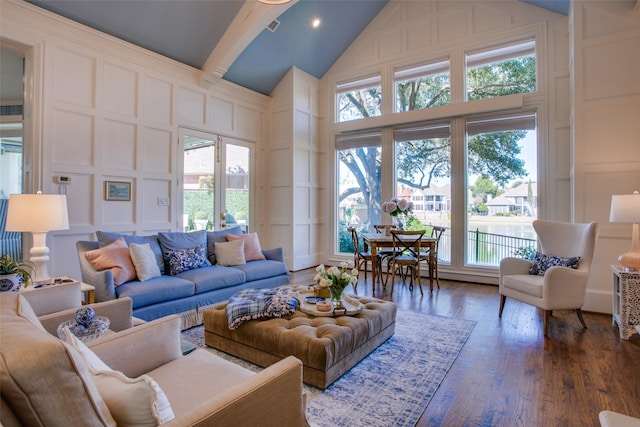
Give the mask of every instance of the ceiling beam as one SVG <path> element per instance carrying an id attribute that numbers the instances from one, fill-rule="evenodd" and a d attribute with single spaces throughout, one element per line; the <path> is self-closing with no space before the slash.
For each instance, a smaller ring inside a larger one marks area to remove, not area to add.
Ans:
<path id="1" fill-rule="evenodd" d="M 299 0 L 292 0 L 288 3 L 280 5 L 267 5 L 254 0 L 245 0 L 244 4 L 217 45 L 211 53 L 202 68 L 199 84 L 204 87 L 209 87 L 219 81 L 236 59 L 251 42 L 256 37 L 265 29 L 268 24 L 278 17 Z"/>

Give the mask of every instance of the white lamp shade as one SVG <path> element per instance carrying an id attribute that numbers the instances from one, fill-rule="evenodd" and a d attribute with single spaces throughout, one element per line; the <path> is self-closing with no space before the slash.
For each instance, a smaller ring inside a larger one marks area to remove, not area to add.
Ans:
<path id="1" fill-rule="evenodd" d="M 8 206 L 6 225 L 6 231 L 39 233 L 55 230 L 65 230 L 69 229 L 66 195 L 24 194 L 11 194 Z"/>
<path id="2" fill-rule="evenodd" d="M 634 223 L 640 223 L 640 194 L 636 191 L 634 194 L 626 195 L 613 195 L 612 198 L 609 222 Z"/>

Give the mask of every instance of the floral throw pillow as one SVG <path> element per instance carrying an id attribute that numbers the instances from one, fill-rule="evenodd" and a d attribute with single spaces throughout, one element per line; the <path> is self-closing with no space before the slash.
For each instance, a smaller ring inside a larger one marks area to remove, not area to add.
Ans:
<path id="1" fill-rule="evenodd" d="M 577 269 L 581 257 L 560 257 L 547 255 L 536 251 L 536 254 L 529 272 L 530 274 L 543 276 L 548 269 L 555 266 L 559 266 Z"/>
<path id="2" fill-rule="evenodd" d="M 165 258 L 167 259 L 170 270 L 170 274 L 174 276 L 182 272 L 203 267 L 211 266 L 211 264 L 208 260 L 205 245 L 202 244 L 191 248 L 178 249 L 165 252 Z"/>

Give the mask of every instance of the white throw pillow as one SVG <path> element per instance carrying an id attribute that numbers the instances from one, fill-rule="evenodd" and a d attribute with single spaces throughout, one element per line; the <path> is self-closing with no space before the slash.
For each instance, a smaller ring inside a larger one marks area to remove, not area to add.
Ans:
<path id="1" fill-rule="evenodd" d="M 156 257 L 151 248 L 150 244 L 147 243 L 143 244 L 137 244 L 132 242 L 130 245 L 130 255 L 135 268 L 137 277 L 141 281 L 145 281 L 161 275 L 159 266 L 157 265 Z"/>
<path id="2" fill-rule="evenodd" d="M 236 241 L 224 242 L 216 242 L 214 248 L 216 261 L 216 265 L 229 266 L 238 265 L 242 265 L 246 263 L 244 253 L 244 240 L 234 240 Z"/>
<path id="3" fill-rule="evenodd" d="M 94 382 L 101 396 L 119 427 L 124 426 L 156 426 L 167 422 L 175 418 L 174 414 L 166 396 L 157 383 L 146 374 L 134 379 L 126 377 L 123 373 L 111 369 L 91 350 L 70 332 L 68 325 L 64 327 L 65 341 L 79 352 L 83 357 Z"/>

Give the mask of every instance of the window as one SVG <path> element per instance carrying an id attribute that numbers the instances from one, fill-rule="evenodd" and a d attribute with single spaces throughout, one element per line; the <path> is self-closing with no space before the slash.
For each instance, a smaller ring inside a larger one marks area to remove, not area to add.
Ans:
<path id="1" fill-rule="evenodd" d="M 413 202 L 414 208 L 407 222 L 407 229 L 425 229 L 429 235 L 431 225 L 444 226 L 447 230 L 441 238 L 438 251 L 438 257 L 445 262 L 450 261 L 450 215 L 451 187 L 450 183 L 451 169 L 451 147 L 450 128 L 449 124 L 436 124 L 432 125 L 398 129 L 394 130 L 395 150 L 395 165 L 396 187 L 395 196 Z"/>
<path id="2" fill-rule="evenodd" d="M 344 83 L 338 84 L 336 88 L 337 102 L 337 118 L 338 122 L 343 122 L 381 115 L 381 101 L 382 97 L 381 90 L 381 79 L 380 75 L 374 76 Z"/>
<path id="3" fill-rule="evenodd" d="M 353 247 L 347 227 L 354 226 L 360 231 L 369 231 L 372 225 L 381 223 L 381 133 L 375 132 L 355 135 L 339 136 L 336 141 L 337 165 L 337 206 L 338 228 L 337 232 L 338 244 L 338 252 L 347 253 L 353 253 Z"/>
<path id="4" fill-rule="evenodd" d="M 466 264 L 498 267 L 501 258 L 512 256 L 528 256 L 528 252 L 535 248 L 537 238 L 531 224 L 537 217 L 537 202 L 536 115 L 532 113 L 505 115 L 488 118 L 467 120 L 467 174 L 469 178 L 467 184 L 467 237 Z"/>
<path id="5" fill-rule="evenodd" d="M 451 100 L 450 87 L 449 61 L 447 60 L 409 68 L 396 70 L 394 74 L 395 88 L 396 112 L 402 112 L 450 104 Z"/>
<path id="6" fill-rule="evenodd" d="M 466 56 L 466 64 L 467 70 L 466 75 L 467 101 L 492 98 L 517 93 L 530 93 L 536 91 L 536 69 L 535 40 L 530 40 L 514 44 L 507 45 L 497 48 L 469 53 Z"/>

